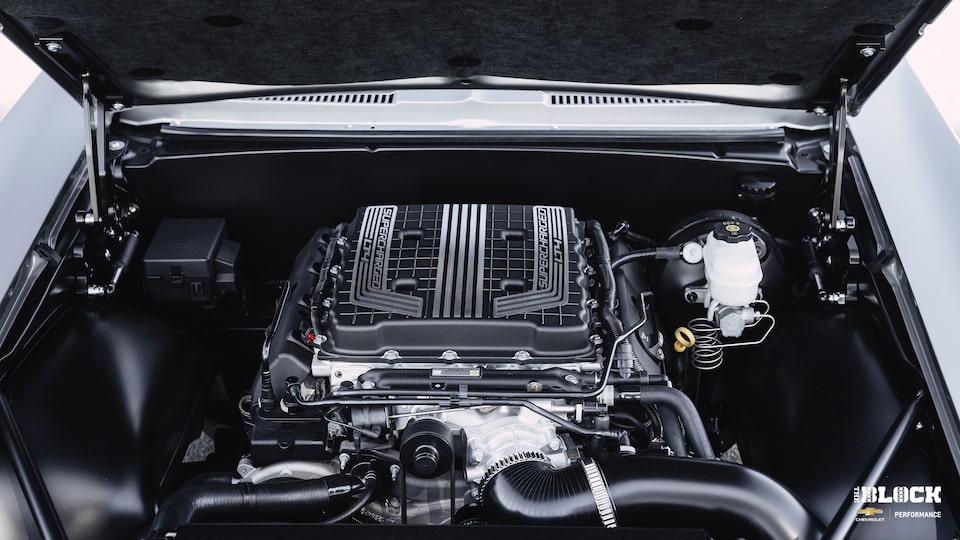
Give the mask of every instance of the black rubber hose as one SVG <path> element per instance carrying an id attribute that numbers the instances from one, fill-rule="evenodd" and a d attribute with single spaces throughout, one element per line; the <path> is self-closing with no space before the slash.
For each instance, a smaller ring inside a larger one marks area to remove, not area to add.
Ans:
<path id="1" fill-rule="evenodd" d="M 601 226 L 597 221 L 592 220 L 586 222 L 586 226 L 593 239 L 595 247 L 595 257 L 597 261 L 604 291 L 603 298 L 604 307 L 608 309 L 612 312 L 616 307 L 616 285 L 612 268 L 609 247 L 605 235 Z"/>
<path id="2" fill-rule="evenodd" d="M 377 492 L 378 484 L 378 478 L 375 472 L 371 469 L 363 480 L 364 491 L 357 500 L 352 503 L 349 507 L 338 513 L 321 521 L 322 524 L 328 524 L 337 523 L 352 516 L 368 504 L 369 504 Z"/>
<path id="3" fill-rule="evenodd" d="M 161 537 L 185 524 L 214 520 L 241 522 L 265 520 L 283 520 L 316 516 L 332 507 L 332 502 L 351 495 L 363 487 L 359 479 L 346 475 L 333 475 L 326 478 L 278 483 L 253 484 L 249 483 L 228 484 L 216 483 L 190 486 L 177 490 L 164 500 L 160 507 L 151 527 L 151 536 Z"/>
<path id="4" fill-rule="evenodd" d="M 602 472 L 618 526 L 704 528 L 713 536 L 776 539 L 811 539 L 820 537 L 823 525 L 790 491 L 769 477 L 743 466 L 721 462 L 647 456 L 612 460 L 601 465 Z M 535 461 L 518 463 L 502 470 L 483 485 L 482 505 L 486 519 L 490 524 L 543 525 L 601 525 L 600 513 L 583 465 L 579 463 L 558 470 L 544 462 Z"/>
<path id="5" fill-rule="evenodd" d="M 672 408 L 666 407 L 661 408 L 666 410 L 660 411 L 663 438 L 666 443 L 673 451 L 675 456 L 680 457 L 688 457 L 688 451 L 680 421 L 677 415 Z"/>
<path id="6" fill-rule="evenodd" d="M 705 428 L 695 406 L 687 396 L 675 388 L 662 386 L 649 386 L 638 392 L 625 392 L 620 394 L 620 398 L 647 404 L 657 404 L 665 406 L 674 411 L 680 418 L 686 431 L 690 446 L 699 458 L 715 459 L 716 457 Z M 665 414 L 660 414 L 666 426 Z"/>

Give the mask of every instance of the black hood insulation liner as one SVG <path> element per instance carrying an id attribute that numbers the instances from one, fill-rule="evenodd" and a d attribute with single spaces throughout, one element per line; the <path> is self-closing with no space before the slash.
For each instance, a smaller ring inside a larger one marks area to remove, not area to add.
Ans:
<path id="1" fill-rule="evenodd" d="M 917 37 L 916 29 L 942 9 L 943 0 L 887 0 L 866 3 L 831 0 L 812 2 L 646 2 L 607 0 L 588 3 L 531 1 L 493 2 L 411 0 L 402 3 L 328 0 L 309 2 L 160 2 L 136 4 L 101 1 L 86 2 L 13 0 L 0 7 L 23 35 L 21 47 L 55 40 L 53 59 L 62 65 L 84 63 L 128 94 L 139 92 L 141 98 L 158 95 L 138 86 L 143 81 L 203 81 L 257 85 L 329 85 L 411 79 L 457 81 L 487 77 L 594 84 L 641 85 L 726 84 L 766 85 L 772 83 L 800 88 L 808 98 L 837 77 L 851 51 L 862 61 L 857 45 L 869 42 L 876 52 L 868 57 L 885 63 L 884 48 L 890 49 L 889 59 L 894 63 Z"/>

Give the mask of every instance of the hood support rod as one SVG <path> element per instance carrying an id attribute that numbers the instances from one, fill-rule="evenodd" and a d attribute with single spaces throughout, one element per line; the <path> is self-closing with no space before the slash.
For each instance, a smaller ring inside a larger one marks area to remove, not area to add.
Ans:
<path id="1" fill-rule="evenodd" d="M 830 228 L 834 230 L 844 230 L 848 227 L 846 221 L 841 215 L 841 191 L 844 167 L 847 125 L 848 103 L 848 82 L 847 78 L 841 78 L 838 104 L 833 116 L 833 130 L 831 138 L 831 167 L 830 172 L 833 176 L 833 188 L 832 210 L 829 217 L 830 221 Z"/>
<path id="2" fill-rule="evenodd" d="M 90 86 L 90 73 L 86 72 L 81 75 L 81 84 L 82 92 L 81 99 L 85 124 L 86 144 L 85 148 L 88 176 L 88 181 L 91 210 L 90 214 L 84 217 L 84 223 L 99 223 L 103 220 L 101 205 L 101 188 L 103 184 L 105 172 L 105 116 L 103 104 L 92 94 Z"/>

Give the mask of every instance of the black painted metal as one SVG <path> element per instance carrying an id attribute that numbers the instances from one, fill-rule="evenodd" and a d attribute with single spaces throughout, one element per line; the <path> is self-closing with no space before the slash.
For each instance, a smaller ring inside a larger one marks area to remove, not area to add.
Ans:
<path id="1" fill-rule="evenodd" d="M 213 356 L 205 355 L 187 335 L 156 319 L 112 301 L 80 303 L 66 310 L 46 327 L 22 356 L 22 363 L 9 376 L 11 405 L 31 455 L 43 477 L 70 540 L 122 537 L 134 534 L 150 521 L 157 500 L 172 487 L 186 447 L 199 431 L 196 414 L 210 379 Z"/>
<path id="2" fill-rule="evenodd" d="M 65 539 L 66 537 L 55 508 L 40 474 L 28 451 L 6 396 L 0 393 L 0 432 L 14 471 L 41 536 L 45 540 Z"/>
<path id="3" fill-rule="evenodd" d="M 912 402 L 908 404 L 890 429 L 867 468 L 861 475 L 856 486 L 873 486 L 879 484 L 882 477 L 890 466 L 902 444 L 914 426 L 914 422 L 924 396 L 921 390 Z M 856 523 L 857 510 L 863 505 L 850 496 L 831 522 L 824 534 L 824 540 L 841 540 L 848 537 Z"/>

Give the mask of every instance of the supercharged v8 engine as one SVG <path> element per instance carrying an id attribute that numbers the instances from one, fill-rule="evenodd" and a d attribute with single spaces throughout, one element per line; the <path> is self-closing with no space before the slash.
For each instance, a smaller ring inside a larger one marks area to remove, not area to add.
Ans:
<path id="1" fill-rule="evenodd" d="M 578 220 L 571 208 L 535 205 L 437 204 L 369 206 L 359 209 L 353 222 L 319 230 L 297 257 L 291 279 L 285 283 L 263 349 L 261 370 L 245 409 L 252 452 L 239 463 L 240 482 L 263 483 L 280 479 L 342 479 L 325 494 L 356 497 L 351 505 L 331 506 L 329 521 L 350 518 L 373 523 L 466 524 L 634 524 L 657 496 L 658 521 L 670 526 L 699 522 L 687 514 L 694 499 L 705 481 L 748 485 L 751 496 L 727 495 L 711 502 L 720 514 L 759 535 L 807 534 L 818 525 L 788 491 L 760 473 L 719 462 L 693 401 L 672 386 L 665 369 L 676 353 L 691 348 L 696 369 L 707 373 L 721 363 L 723 345 L 751 344 L 739 334 L 772 319 L 759 288 L 763 264 L 776 263 L 775 246 L 760 226 L 743 215 L 722 212 L 681 226 L 672 247 L 652 247 L 624 223 L 608 234 L 597 222 Z M 671 301 L 706 315 L 677 330 L 672 352 L 657 327 L 648 275 L 641 260 L 686 266 L 663 280 L 681 289 Z M 766 515 L 770 498 L 779 502 L 792 519 Z"/>

